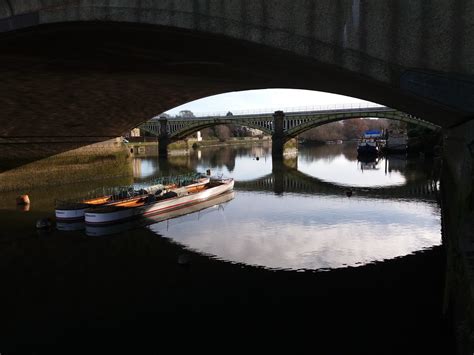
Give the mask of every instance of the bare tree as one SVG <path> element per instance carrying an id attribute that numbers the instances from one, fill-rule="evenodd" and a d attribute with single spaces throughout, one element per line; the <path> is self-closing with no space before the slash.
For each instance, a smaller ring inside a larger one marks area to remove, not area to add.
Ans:
<path id="1" fill-rule="evenodd" d="M 181 110 L 178 115 L 178 117 L 185 118 L 191 118 L 195 117 L 194 113 L 192 111 L 188 110 Z"/>

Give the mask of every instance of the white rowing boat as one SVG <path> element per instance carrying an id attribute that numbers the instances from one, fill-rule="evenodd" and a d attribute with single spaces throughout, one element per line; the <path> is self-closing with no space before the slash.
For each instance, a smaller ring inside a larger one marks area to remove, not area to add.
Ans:
<path id="1" fill-rule="evenodd" d="M 160 196 L 152 195 L 136 200 L 92 209 L 85 211 L 85 224 L 96 225 L 114 223 L 144 216 L 151 216 L 169 212 L 178 209 L 191 206 L 232 190 L 234 185 L 234 180 L 230 178 L 228 179 L 212 179 L 206 184 L 202 185 L 188 186 L 181 188 L 171 189 L 167 191 L 163 191 Z"/>
<path id="2" fill-rule="evenodd" d="M 161 184 L 156 184 L 140 190 L 141 191 L 116 197 L 111 195 L 98 197 L 96 198 L 84 200 L 80 202 L 62 202 L 58 204 L 55 210 L 56 219 L 60 222 L 71 222 L 83 220 L 85 216 L 85 210 L 99 208 L 105 206 L 112 206 L 127 202 L 134 202 L 155 193 L 172 188 L 177 187 L 174 184 L 165 186 Z M 193 189 L 197 186 L 205 185 L 210 182 L 210 177 L 203 177 L 197 179 L 194 183 L 181 187 L 184 189 Z"/>
<path id="3" fill-rule="evenodd" d="M 86 224 L 82 221 L 79 228 L 82 230 L 84 229 L 87 236 L 105 236 L 144 227 L 167 220 L 176 219 L 181 223 L 184 221 L 196 221 L 196 218 L 192 219 L 191 215 L 202 213 L 203 209 L 210 212 L 217 211 L 217 207 L 222 206 L 234 198 L 234 191 L 230 191 L 208 199 L 202 202 L 196 204 L 151 216 L 124 221 L 119 223 L 103 224 Z M 186 219 L 187 216 L 191 219 Z"/>

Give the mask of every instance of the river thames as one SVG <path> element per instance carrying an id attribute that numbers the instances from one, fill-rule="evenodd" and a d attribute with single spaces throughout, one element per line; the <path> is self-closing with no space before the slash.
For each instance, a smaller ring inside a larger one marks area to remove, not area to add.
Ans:
<path id="1" fill-rule="evenodd" d="M 136 157 L 130 162 L 136 186 L 160 177 L 210 169 L 213 174 L 235 178 L 234 192 L 186 211 L 185 215 L 166 220 L 150 219 L 143 223 L 125 223 L 109 227 L 90 227 L 79 223 L 57 224 L 51 231 L 38 232 L 34 223 L 39 217 L 54 216 L 54 195 L 69 189 L 85 194 L 93 187 L 86 182 L 39 189 L 28 211 L 16 208 L 12 192 L 0 194 L 1 205 L 0 274 L 2 281 L 2 299 L 0 311 L 4 320 L 2 338 L 5 349 L 22 350 L 61 344 L 81 343 L 85 345 L 96 339 L 116 345 L 124 342 L 143 344 L 176 334 L 183 339 L 210 333 L 210 338 L 201 338 L 202 344 L 213 344 L 216 336 L 226 339 L 229 349 L 243 337 L 254 336 L 256 344 L 275 351 L 282 344 L 293 344 L 294 350 L 311 345 L 316 353 L 325 348 L 324 353 L 427 353 L 450 347 L 450 336 L 443 317 L 445 258 L 442 240 L 438 170 L 434 161 L 400 156 L 359 161 L 353 143 L 320 146 L 300 146 L 296 155 L 279 162 L 272 161 L 270 145 L 208 147 L 195 150 L 189 155 L 160 160 L 155 157 Z M 163 343 L 157 342 L 155 349 L 160 350 Z"/>

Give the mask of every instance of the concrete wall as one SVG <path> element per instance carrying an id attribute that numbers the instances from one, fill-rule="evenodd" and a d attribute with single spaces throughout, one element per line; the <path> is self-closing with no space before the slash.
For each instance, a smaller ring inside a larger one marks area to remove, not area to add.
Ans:
<path id="1" fill-rule="evenodd" d="M 441 75 L 448 73 L 457 73 L 467 80 L 469 75 L 474 74 L 474 2 L 465 0 L 453 1 L 438 1 L 320 0 L 277 0 L 228 1 L 208 0 L 129 1 L 80 0 L 74 1 L 0 0 L 1 30 L 8 31 L 43 24 L 80 21 L 112 21 L 158 25 L 220 35 L 284 50 L 369 77 L 380 82 L 401 87 L 418 95 L 441 100 L 473 111 L 473 103 L 446 96 L 445 87 L 438 88 L 444 84 L 455 90 L 473 90 L 473 82 L 459 81 L 453 77 L 444 82 L 442 77 L 434 76 L 425 77 L 417 70 L 431 70 Z"/>
<path id="2" fill-rule="evenodd" d="M 457 339 L 457 354 L 472 354 L 474 350 L 474 123 L 470 122 L 457 128 L 445 131 L 444 144 L 444 152 L 442 182 L 442 207 L 443 215 L 442 222 L 444 243 L 447 249 L 447 260 L 445 306 L 446 316 L 452 319 L 454 333 Z"/>

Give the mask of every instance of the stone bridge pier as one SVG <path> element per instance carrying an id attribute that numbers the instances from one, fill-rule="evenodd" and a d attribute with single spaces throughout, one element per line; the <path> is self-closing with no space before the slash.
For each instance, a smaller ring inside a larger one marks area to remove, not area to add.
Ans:
<path id="1" fill-rule="evenodd" d="M 441 179 L 442 197 L 442 223 L 444 243 L 446 247 L 447 257 L 444 305 L 445 316 L 452 321 L 454 335 L 458 346 L 457 354 L 472 354 L 474 350 L 474 121 L 470 121 L 451 129 L 446 129 L 444 133 L 444 142 L 443 163 Z"/>
<path id="2" fill-rule="evenodd" d="M 285 116 L 283 111 L 275 111 L 273 115 L 273 125 L 274 131 L 272 137 L 272 155 L 274 159 L 283 159 L 284 145 L 285 141 L 284 140 L 284 120 Z"/>
<path id="3" fill-rule="evenodd" d="M 170 140 L 168 128 L 168 120 L 164 117 L 160 117 L 159 121 L 160 125 L 160 132 L 158 138 L 158 154 L 160 158 L 166 158 L 168 154 L 168 146 L 170 142 Z"/>

